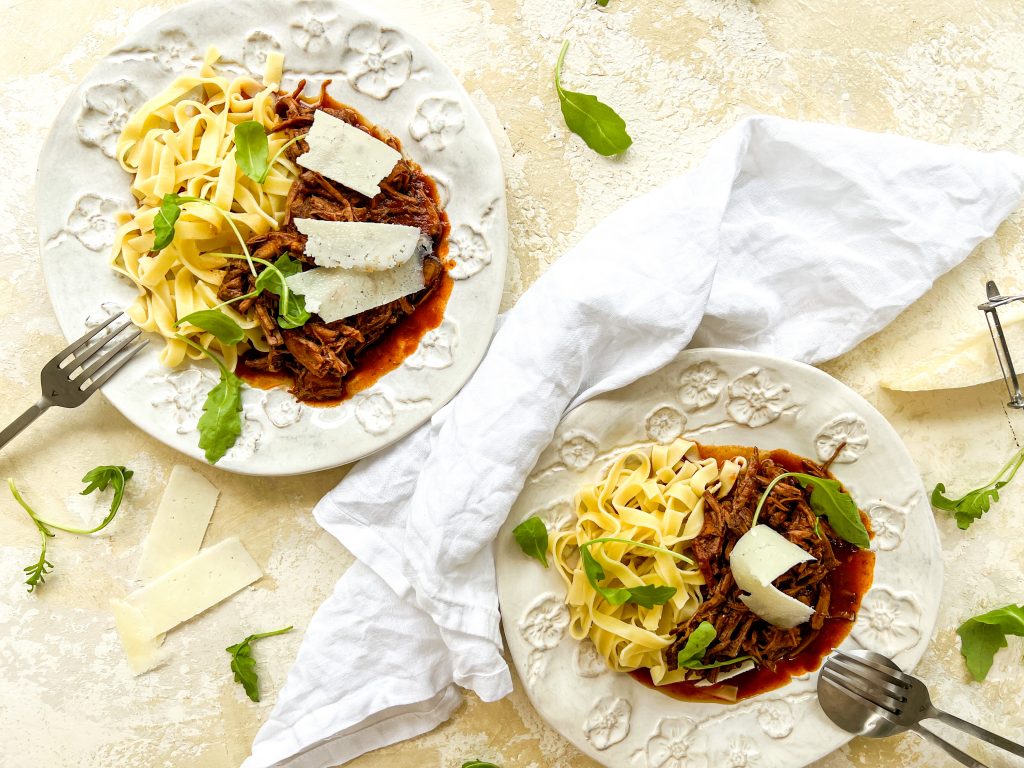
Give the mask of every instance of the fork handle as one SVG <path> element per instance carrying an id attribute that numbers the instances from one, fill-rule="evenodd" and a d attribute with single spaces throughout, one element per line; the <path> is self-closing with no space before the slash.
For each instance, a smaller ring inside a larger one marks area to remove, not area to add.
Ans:
<path id="1" fill-rule="evenodd" d="M 931 716 L 944 723 L 1018 756 L 1024 757 L 1024 746 L 989 731 L 979 726 L 962 719 L 956 716 L 940 710 L 935 710 Z"/>
<path id="2" fill-rule="evenodd" d="M 939 747 L 952 757 L 962 764 L 971 768 L 987 768 L 989 767 L 977 760 L 918 723 L 910 728 L 928 741 Z"/>
<path id="3" fill-rule="evenodd" d="M 2 448 L 30 424 L 40 415 L 50 407 L 50 403 L 45 400 L 41 400 L 31 406 L 0 433 L 0 448 Z"/>

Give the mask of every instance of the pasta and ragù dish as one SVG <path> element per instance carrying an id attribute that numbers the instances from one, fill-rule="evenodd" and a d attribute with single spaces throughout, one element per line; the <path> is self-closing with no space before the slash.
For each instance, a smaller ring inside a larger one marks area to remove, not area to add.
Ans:
<path id="1" fill-rule="evenodd" d="M 813 670 L 849 633 L 873 573 L 869 521 L 829 471 L 830 461 L 822 465 L 781 450 L 763 452 L 754 447 L 700 445 L 682 438 L 670 444 L 633 448 L 615 458 L 600 481 L 581 488 L 574 499 L 575 520 L 570 528 L 550 533 L 546 549 L 565 584 L 572 637 L 591 641 L 611 670 L 626 672 L 670 695 L 691 700 L 733 702 L 781 686 L 797 675 Z M 542 529 L 531 520 L 517 528 L 517 540 Z"/>
<path id="2" fill-rule="evenodd" d="M 133 176 L 131 189 L 139 208 L 119 216 L 111 266 L 136 284 L 139 296 L 127 311 L 136 325 L 163 338 L 162 362 L 169 367 L 213 353 L 228 368 L 255 382 L 288 383 L 298 399 L 309 402 L 335 401 L 364 388 L 411 353 L 423 333 L 440 323 L 451 286 L 445 259 L 449 226 L 433 181 L 403 153 L 399 140 L 354 110 L 329 98 L 324 82 L 317 99 L 303 97 L 304 82 L 291 92 L 280 91 L 283 61 L 270 53 L 262 82 L 250 76 L 228 78 L 214 70 L 219 53 L 210 50 L 199 73 L 180 77 L 141 107 L 127 122 L 116 148 L 117 160 Z"/>

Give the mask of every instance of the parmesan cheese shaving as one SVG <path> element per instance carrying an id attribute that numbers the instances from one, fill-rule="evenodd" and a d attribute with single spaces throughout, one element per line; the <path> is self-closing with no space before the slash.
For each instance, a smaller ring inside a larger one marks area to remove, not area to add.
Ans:
<path id="1" fill-rule="evenodd" d="M 296 274 L 287 278 L 288 287 L 296 293 L 304 296 L 306 309 L 321 316 L 325 322 L 333 322 L 388 303 L 421 290 L 424 286 L 422 260 L 418 258 L 412 258 L 395 269 L 379 272 L 366 272 L 336 267 L 319 267 Z"/>
<path id="2" fill-rule="evenodd" d="M 737 540 L 730 557 L 730 567 L 737 587 L 750 595 L 740 595 L 741 601 L 759 617 L 780 628 L 792 628 L 808 620 L 815 610 L 778 590 L 771 582 L 799 563 L 816 560 L 813 556 L 766 525 L 755 526 Z"/>
<path id="3" fill-rule="evenodd" d="M 136 576 L 140 580 L 153 579 L 198 554 L 220 492 L 201 475 L 183 465 L 174 465 L 144 545 Z"/>
<path id="4" fill-rule="evenodd" d="M 371 198 L 380 192 L 379 182 L 387 177 L 401 157 L 399 152 L 362 130 L 319 109 L 314 112 L 313 123 L 306 137 L 309 151 L 297 158 L 298 164 Z"/>
<path id="5" fill-rule="evenodd" d="M 110 605 L 119 637 L 126 654 L 127 661 L 134 675 L 139 675 L 154 668 L 166 660 L 168 653 L 161 648 L 165 635 L 156 633 L 140 611 L 122 600 L 112 599 Z"/>
<path id="6" fill-rule="evenodd" d="M 297 218 L 293 220 L 300 233 L 307 236 L 305 252 L 318 265 L 324 267 L 337 267 L 363 271 L 376 272 L 396 268 L 407 262 L 415 253 L 422 234 L 418 227 L 371 222 L 331 221 Z"/>

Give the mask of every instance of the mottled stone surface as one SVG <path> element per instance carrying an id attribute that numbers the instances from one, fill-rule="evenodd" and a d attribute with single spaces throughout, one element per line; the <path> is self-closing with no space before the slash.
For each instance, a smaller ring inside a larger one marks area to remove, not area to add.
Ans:
<path id="1" fill-rule="evenodd" d="M 766 112 L 990 149 L 1024 150 L 1024 26 L 1016 0 L 682 0 L 661 3 L 613 0 L 601 11 L 588 0 L 388 0 L 382 3 L 440 52 L 476 100 L 498 140 L 508 181 L 513 260 L 507 278 L 506 305 L 611 208 L 699 160 L 711 141 L 743 115 Z M 0 496 L 0 749 L 5 768 L 45 765 L 218 768 L 240 763 L 298 648 L 299 632 L 268 641 L 257 648 L 266 700 L 253 705 L 230 679 L 224 647 L 251 631 L 293 622 L 301 628 L 352 558 L 314 524 L 308 510 L 345 470 L 268 481 L 233 476 L 199 466 L 223 491 L 208 540 L 239 534 L 269 577 L 167 638 L 173 662 L 148 676 L 130 677 L 106 607 L 107 597 L 128 591 L 139 544 L 176 455 L 130 426 L 113 408 L 98 398 L 75 412 L 54 411 L 0 454 L 3 475 L 16 477 L 31 501 L 54 516 L 75 514 L 81 474 L 98 463 L 127 463 L 138 471 L 120 519 L 96 541 L 61 535 L 50 546 L 57 569 L 39 595 L 25 595 L 19 567 L 36 557 L 37 535 L 8 495 Z M 1 422 L 7 423 L 35 398 L 37 369 L 63 343 L 46 300 L 37 258 L 33 182 L 35 163 L 49 124 L 72 89 L 129 25 L 145 23 L 175 2 L 38 0 L 32 3 L 3 2 L 0 35 L 0 104 L 5 118 L 0 191 L 0 352 Z M 956 490 L 984 482 L 1013 450 L 1022 415 L 1003 412 L 1001 385 L 909 394 L 884 391 L 877 382 L 920 355 L 979 328 L 983 281 L 996 276 L 1005 290 L 1023 290 L 1021 215 L 1016 213 L 992 238 L 884 331 L 824 368 L 866 396 L 901 432 L 929 487 L 940 479 Z M 982 521 L 965 533 L 940 514 L 939 525 L 946 561 L 946 599 L 933 645 L 920 666 L 941 705 L 1007 734 L 1024 740 L 1022 645 L 1013 640 L 983 685 L 970 683 L 958 655 L 955 628 L 968 615 L 1024 598 L 1024 493 L 1015 485 Z M 593 766 L 542 723 L 519 689 L 510 698 L 485 706 L 470 696 L 451 721 L 429 735 L 371 754 L 351 763 L 362 768 L 456 765 L 477 756 L 511 768 Z M 565 86 L 595 93 L 614 105 L 627 121 L 636 143 L 623 159 L 600 159 L 564 128 L 550 81 L 561 39 L 572 40 L 565 71 Z M 953 766 L 913 737 L 879 742 L 859 740 L 819 763 L 822 768 Z M 993 767 L 1011 764 L 992 750 L 975 752 Z"/>

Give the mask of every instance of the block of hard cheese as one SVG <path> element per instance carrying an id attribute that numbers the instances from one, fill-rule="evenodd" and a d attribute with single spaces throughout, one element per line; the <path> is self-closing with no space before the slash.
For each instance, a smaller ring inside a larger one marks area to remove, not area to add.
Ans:
<path id="1" fill-rule="evenodd" d="M 232 537 L 204 549 L 197 555 L 158 577 L 150 583 L 125 597 L 125 602 L 140 613 L 145 622 L 144 633 L 154 637 L 165 632 L 205 611 L 261 577 L 262 571 L 237 538 Z"/>
<path id="2" fill-rule="evenodd" d="M 142 580 L 150 580 L 170 570 L 198 553 L 217 502 L 220 491 L 201 475 L 185 466 L 175 465 L 172 470 L 152 524 L 144 543 L 136 577 Z"/>

